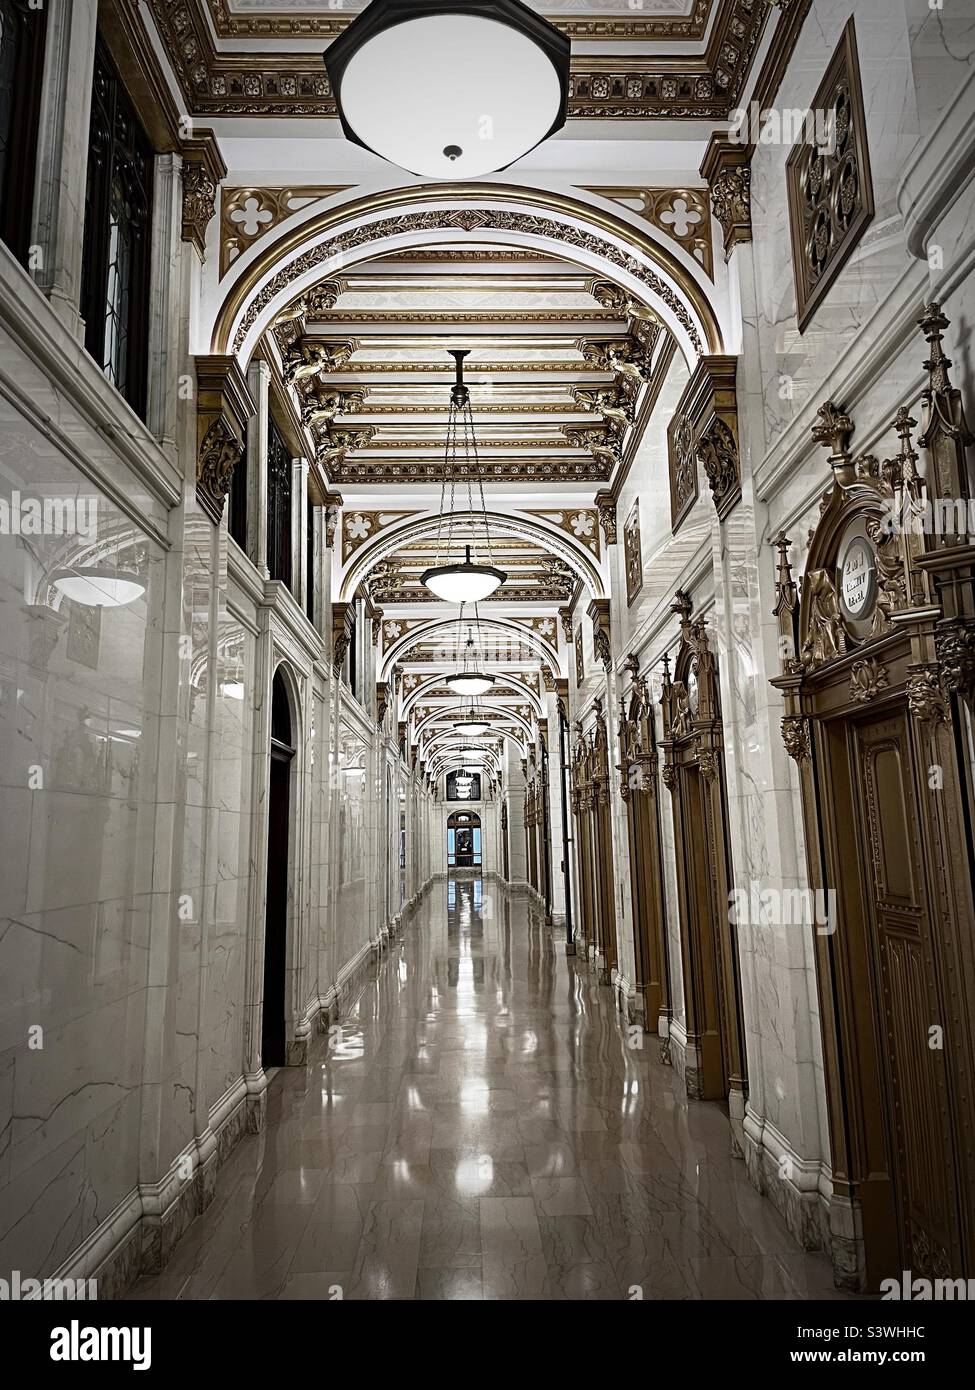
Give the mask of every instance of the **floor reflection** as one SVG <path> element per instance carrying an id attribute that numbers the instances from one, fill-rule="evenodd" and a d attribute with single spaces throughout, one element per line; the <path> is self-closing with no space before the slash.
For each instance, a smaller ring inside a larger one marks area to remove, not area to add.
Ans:
<path id="1" fill-rule="evenodd" d="M 659 1063 L 655 1038 L 633 1050 L 606 988 L 598 986 L 583 962 L 568 957 L 532 905 L 476 878 L 461 876 L 434 890 L 396 948 L 385 956 L 348 1020 L 321 1043 L 306 1068 L 279 1071 L 270 1085 L 267 1130 L 243 1140 L 220 1174 L 216 1198 L 160 1276 L 140 1281 L 135 1294 L 149 1298 L 626 1299 L 769 1298 L 833 1297 L 831 1273 L 824 1256 L 801 1253 L 769 1202 L 753 1191 L 740 1161 L 730 1157 L 728 1124 L 716 1106 L 686 1103 L 676 1073 Z"/>

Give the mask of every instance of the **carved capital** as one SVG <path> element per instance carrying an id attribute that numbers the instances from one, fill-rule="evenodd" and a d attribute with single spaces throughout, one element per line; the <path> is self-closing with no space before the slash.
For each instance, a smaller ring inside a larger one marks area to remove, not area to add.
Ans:
<path id="1" fill-rule="evenodd" d="M 204 258 L 207 229 L 216 212 L 219 184 L 226 177 L 227 169 L 219 150 L 215 136 L 211 130 L 202 130 L 182 143 L 182 240 L 193 243 L 202 260 Z"/>
<path id="2" fill-rule="evenodd" d="M 704 747 L 697 750 L 697 763 L 701 773 L 707 783 L 711 783 L 716 779 L 718 772 L 718 750 L 708 747 Z"/>
<path id="3" fill-rule="evenodd" d="M 593 599 L 587 611 L 593 625 L 593 649 L 597 659 L 607 671 L 612 663 L 610 608 L 610 599 Z"/>
<path id="4" fill-rule="evenodd" d="M 333 549 L 344 500 L 340 493 L 326 493 L 325 498 L 326 517 L 325 522 L 325 538 L 326 548 Z"/>
<path id="5" fill-rule="evenodd" d="M 750 187 L 751 183 L 750 154 L 747 145 L 736 143 L 718 133 L 711 137 L 700 171 L 709 188 L 712 209 L 723 231 L 726 260 L 736 245 L 752 241 L 750 202 Z"/>
<path id="6" fill-rule="evenodd" d="M 671 794 L 675 793 L 677 786 L 677 769 L 672 763 L 666 762 L 663 767 L 661 773 L 662 779 L 667 789 Z"/>
<path id="7" fill-rule="evenodd" d="M 975 691 L 975 622 L 962 619 L 947 625 L 938 627 L 935 635 L 936 649 L 943 684 L 946 691 L 968 697 Z"/>
<path id="8" fill-rule="evenodd" d="M 391 688 L 389 682 L 378 682 L 376 688 L 377 710 L 377 721 L 380 726 L 384 723 L 391 701 Z"/>
<path id="9" fill-rule="evenodd" d="M 783 717 L 781 726 L 784 745 L 789 756 L 799 764 L 811 758 L 811 742 L 808 721 L 805 717 L 797 715 Z"/>
<path id="10" fill-rule="evenodd" d="M 911 714 L 922 723 L 948 723 L 948 708 L 937 665 L 926 665 L 912 670 L 907 681 L 907 694 L 908 704 Z"/>
<path id="11" fill-rule="evenodd" d="M 197 500 L 215 525 L 220 523 L 234 470 L 244 451 L 247 420 L 255 413 L 255 406 L 236 358 L 227 356 L 196 357 L 197 387 Z"/>
<path id="12" fill-rule="evenodd" d="M 337 602 L 332 605 L 333 666 L 338 672 L 343 665 L 352 637 L 354 618 L 354 604 L 346 602 Z"/>
<path id="13" fill-rule="evenodd" d="M 698 496 L 696 463 L 699 458 L 704 470 L 719 519 L 724 520 L 741 498 L 741 488 L 736 383 L 737 359 L 726 355 L 704 355 L 699 360 L 678 404 L 668 432 L 671 485 L 672 527 L 676 530 Z"/>
<path id="14" fill-rule="evenodd" d="M 596 494 L 594 500 L 598 511 L 599 521 L 604 534 L 607 545 L 615 545 L 617 541 L 617 524 L 616 503 L 612 493 L 604 491 Z"/>

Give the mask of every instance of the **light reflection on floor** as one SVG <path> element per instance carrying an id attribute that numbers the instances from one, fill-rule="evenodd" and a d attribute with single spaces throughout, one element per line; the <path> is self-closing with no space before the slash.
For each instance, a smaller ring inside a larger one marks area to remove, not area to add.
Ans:
<path id="1" fill-rule="evenodd" d="M 609 989 L 598 985 L 582 961 L 567 958 L 534 906 L 464 875 L 432 891 L 396 946 L 384 956 L 348 1019 L 315 1049 L 307 1068 L 279 1071 L 270 1088 L 266 1131 L 242 1141 L 218 1176 L 217 1195 L 160 1276 L 139 1281 L 137 1296 L 152 1298 L 323 1298 L 472 1299 L 624 1299 L 638 1287 L 645 1299 L 832 1297 L 832 1275 L 824 1257 L 801 1252 L 774 1210 L 749 1184 L 742 1162 L 731 1157 L 727 1122 L 716 1106 L 686 1102 L 678 1076 L 659 1062 L 653 1037 L 639 1050 L 630 1049 Z"/>

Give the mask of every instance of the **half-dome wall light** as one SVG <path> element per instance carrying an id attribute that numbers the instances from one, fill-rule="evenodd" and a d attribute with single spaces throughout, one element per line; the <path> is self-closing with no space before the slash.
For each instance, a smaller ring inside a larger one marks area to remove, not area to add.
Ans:
<path id="1" fill-rule="evenodd" d="M 415 174 L 439 180 L 467 179 L 503 170 L 562 128 L 567 117 L 571 44 L 567 36 L 519 0 L 374 0 L 328 48 L 323 59 L 344 132 L 348 140 Z"/>

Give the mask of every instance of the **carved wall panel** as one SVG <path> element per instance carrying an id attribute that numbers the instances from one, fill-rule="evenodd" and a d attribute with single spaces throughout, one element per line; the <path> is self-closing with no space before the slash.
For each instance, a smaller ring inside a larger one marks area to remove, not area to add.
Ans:
<path id="1" fill-rule="evenodd" d="M 624 527 L 624 557 L 628 604 L 632 604 L 642 590 L 643 584 L 643 564 L 640 519 L 640 502 L 638 497 L 634 502 Z"/>
<path id="2" fill-rule="evenodd" d="M 828 144 L 822 148 L 808 140 L 796 146 L 786 165 L 799 330 L 804 330 L 874 216 L 874 202 L 854 22 L 852 16 L 812 104 L 813 112 L 827 111 Z"/>

